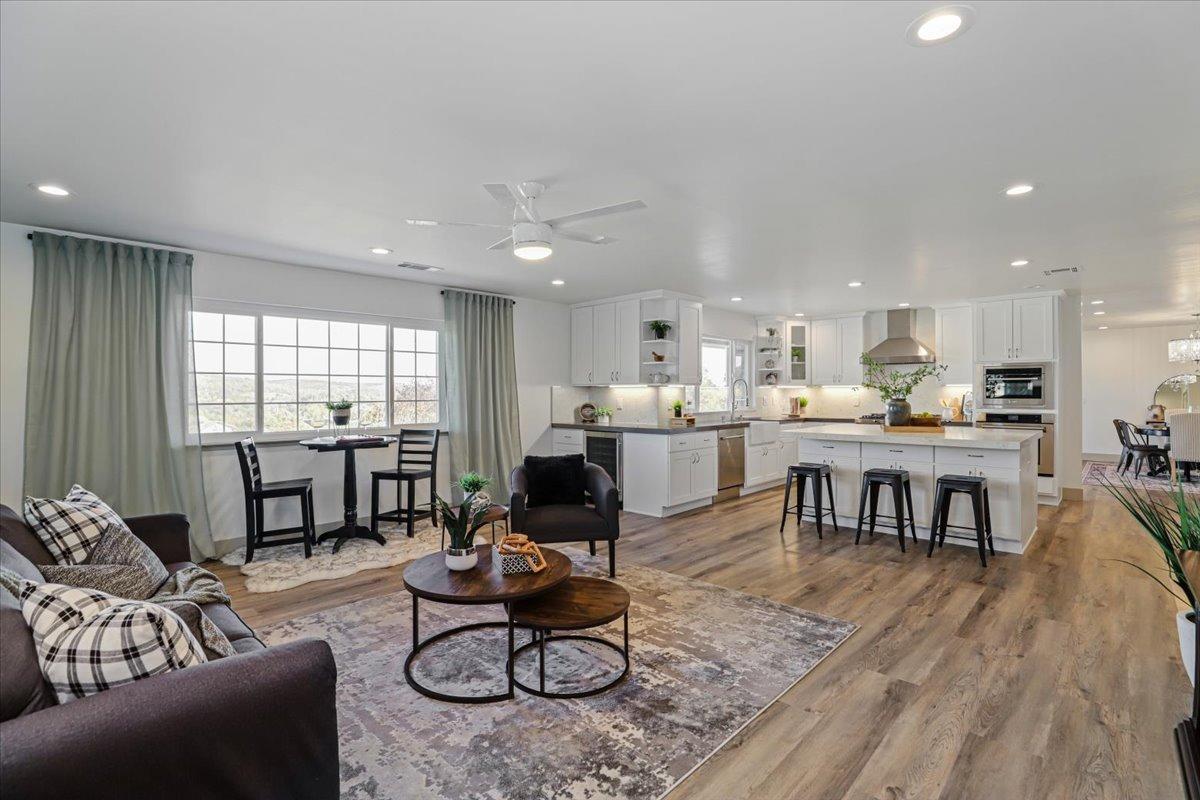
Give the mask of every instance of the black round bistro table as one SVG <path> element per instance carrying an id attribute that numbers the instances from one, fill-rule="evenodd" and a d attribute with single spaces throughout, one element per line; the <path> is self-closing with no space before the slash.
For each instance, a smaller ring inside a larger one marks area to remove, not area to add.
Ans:
<path id="1" fill-rule="evenodd" d="M 476 548 L 478 563 L 473 569 L 454 572 L 445 566 L 445 553 L 439 552 L 419 558 L 408 565 L 403 574 L 404 587 L 413 597 L 412 618 L 412 649 L 404 664 L 404 675 L 410 686 L 425 696 L 442 701 L 462 703 L 486 703 L 512 699 L 514 695 L 513 655 L 514 649 L 514 603 L 552 590 L 571 577 L 572 567 L 571 560 L 558 551 L 547 548 L 541 550 L 548 566 L 540 572 L 503 575 L 498 558 L 493 558 L 494 548 L 484 545 Z M 506 692 L 482 695 L 463 695 L 442 693 L 421 684 L 412 674 L 412 665 L 419 655 L 430 645 L 461 633 L 482 628 L 507 628 L 507 644 L 505 666 L 507 677 Z M 419 634 L 418 604 L 421 598 L 441 603 L 460 605 L 504 604 L 506 620 L 470 623 L 443 630 L 421 642 Z"/>
<path id="2" fill-rule="evenodd" d="M 396 437 L 384 436 L 360 439 L 354 438 L 321 437 L 300 441 L 301 445 L 318 452 L 344 451 L 344 523 L 341 527 L 324 533 L 319 537 L 318 542 L 322 543 L 330 539 L 336 539 L 332 552 L 337 553 L 345 542 L 354 538 L 366 538 L 383 545 L 387 540 L 381 535 L 373 533 L 370 528 L 358 524 L 356 464 L 355 451 L 362 449 L 386 448 L 397 441 Z"/>
<path id="3" fill-rule="evenodd" d="M 1170 429 L 1168 423 L 1148 422 L 1142 425 L 1134 425 L 1135 431 L 1146 438 L 1149 443 L 1151 437 L 1170 439 Z M 1150 465 L 1147 476 L 1156 476 L 1169 471 L 1169 467 L 1166 464 L 1165 449 L 1162 463 L 1157 463 L 1154 459 L 1150 459 Z"/>

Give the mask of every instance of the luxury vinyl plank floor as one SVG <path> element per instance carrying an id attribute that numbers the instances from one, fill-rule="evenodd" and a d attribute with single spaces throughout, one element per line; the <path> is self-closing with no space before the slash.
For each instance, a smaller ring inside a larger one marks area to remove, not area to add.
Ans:
<path id="1" fill-rule="evenodd" d="M 1039 534 L 1024 556 L 999 554 L 983 569 L 973 548 L 948 545 L 927 559 L 923 545 L 900 552 L 893 534 L 877 535 L 854 547 L 854 530 L 826 527 L 823 541 L 809 520 L 798 528 L 793 518 L 778 532 L 782 491 L 772 490 L 665 520 L 625 514 L 617 564 L 635 562 L 857 622 L 861 629 L 674 791 L 670 800 L 837 800 L 968 800 L 1083 799 L 1164 800 L 1182 797 L 1170 731 L 1191 703 L 1174 630 L 1174 603 L 1167 594 L 1118 558 L 1155 567 L 1155 552 L 1121 508 L 1103 490 L 1088 487 L 1083 501 L 1039 508 Z M 218 565 L 239 610 L 254 627 L 400 589 L 400 567 L 374 571 L 273 594 L 248 594 L 236 569 Z"/>

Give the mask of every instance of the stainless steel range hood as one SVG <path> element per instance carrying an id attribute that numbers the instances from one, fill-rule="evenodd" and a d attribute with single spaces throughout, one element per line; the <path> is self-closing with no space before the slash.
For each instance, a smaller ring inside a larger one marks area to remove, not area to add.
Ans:
<path id="1" fill-rule="evenodd" d="M 877 362 L 891 365 L 932 363 L 936 361 L 935 355 L 931 349 L 915 338 L 916 322 L 916 309 L 895 309 L 887 311 L 887 338 L 869 351 L 868 355 Z"/>

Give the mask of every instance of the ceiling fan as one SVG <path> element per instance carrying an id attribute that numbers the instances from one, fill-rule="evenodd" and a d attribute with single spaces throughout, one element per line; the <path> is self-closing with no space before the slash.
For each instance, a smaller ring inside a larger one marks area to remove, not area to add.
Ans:
<path id="1" fill-rule="evenodd" d="M 590 234 L 564 227 L 575 222 L 645 208 L 646 204 L 639 199 L 542 220 L 536 209 L 536 201 L 547 188 L 539 182 L 527 181 L 512 187 L 506 184 L 483 184 L 484 188 L 504 209 L 512 214 L 512 225 L 465 222 L 452 222 L 416 219 L 406 219 L 407 224 L 418 226 L 459 226 L 509 229 L 511 234 L 489 246 L 487 250 L 501 250 L 511 246 L 515 255 L 526 260 L 541 260 L 553 254 L 551 242 L 556 237 L 592 244 L 610 244 L 617 240 L 611 237 Z"/>

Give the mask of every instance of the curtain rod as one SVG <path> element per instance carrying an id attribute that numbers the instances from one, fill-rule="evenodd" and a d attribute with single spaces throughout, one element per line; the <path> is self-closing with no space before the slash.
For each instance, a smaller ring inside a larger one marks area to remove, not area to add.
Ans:
<path id="1" fill-rule="evenodd" d="M 466 292 L 498 297 L 512 301 L 515 306 L 517 300 L 511 296 L 499 293 L 467 288 L 454 287 L 450 287 L 452 290 Z M 439 291 L 439 294 L 444 295 L 446 290 L 444 289 Z"/>

